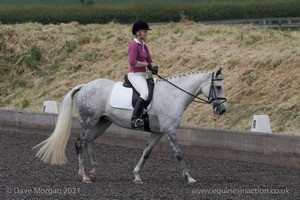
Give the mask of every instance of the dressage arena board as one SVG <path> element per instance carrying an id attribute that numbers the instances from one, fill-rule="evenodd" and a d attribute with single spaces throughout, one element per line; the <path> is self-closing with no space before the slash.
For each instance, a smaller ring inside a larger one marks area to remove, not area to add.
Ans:
<path id="1" fill-rule="evenodd" d="M 7 121 L 0 124 L 1 158 L 1 187 L 0 195 L 1 199 L 243 199 L 247 198 L 254 199 L 300 199 L 300 170 L 278 166 L 229 160 L 214 159 L 195 156 L 184 156 L 192 176 L 198 181 L 194 185 L 189 185 L 182 179 L 180 167 L 172 153 L 162 152 L 164 145 L 160 146 L 150 157 L 147 161 L 141 173 L 144 185 L 134 185 L 132 172 L 142 153 L 142 149 L 136 148 L 119 147 L 105 144 L 96 143 L 94 147 L 96 158 L 99 163 L 98 173 L 96 182 L 89 185 L 82 184 L 77 174 L 78 170 L 77 161 L 74 145 L 78 133 L 74 130 L 68 143 L 66 151 L 68 161 L 67 165 L 55 166 L 44 164 L 34 156 L 36 152 L 31 148 L 49 136 L 50 131 L 45 128 L 38 128 L 36 123 L 29 129 L 25 129 L 20 121 L 14 126 Z M 86 164 L 89 160 L 85 156 Z M 87 164 L 88 171 L 91 165 Z M 24 111 L 18 111 L 21 115 Z"/>

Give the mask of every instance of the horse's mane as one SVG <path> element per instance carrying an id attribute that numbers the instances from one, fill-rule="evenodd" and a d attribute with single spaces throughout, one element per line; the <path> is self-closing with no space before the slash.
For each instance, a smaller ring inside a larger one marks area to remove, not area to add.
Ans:
<path id="1" fill-rule="evenodd" d="M 208 73 L 208 71 L 202 71 L 204 70 L 200 71 L 196 71 L 190 72 L 185 73 L 172 76 L 167 78 L 167 80 L 175 79 L 176 78 L 189 75 L 194 74 L 199 74 Z M 162 80 L 157 80 L 160 81 Z"/>

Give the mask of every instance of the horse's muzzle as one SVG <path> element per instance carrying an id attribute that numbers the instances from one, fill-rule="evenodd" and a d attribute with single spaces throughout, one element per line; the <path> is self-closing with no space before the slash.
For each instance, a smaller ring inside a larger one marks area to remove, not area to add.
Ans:
<path id="1" fill-rule="evenodd" d="M 214 113 L 218 115 L 222 115 L 226 112 L 226 108 L 222 109 L 219 109 L 219 107 L 214 107 L 213 110 Z"/>

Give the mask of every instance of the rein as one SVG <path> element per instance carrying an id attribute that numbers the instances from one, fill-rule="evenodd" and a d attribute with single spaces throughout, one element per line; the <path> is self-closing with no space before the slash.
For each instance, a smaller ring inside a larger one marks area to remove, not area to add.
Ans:
<path id="1" fill-rule="evenodd" d="M 214 78 L 215 71 L 214 73 L 213 71 L 212 75 L 211 84 L 209 94 L 208 100 L 206 100 L 195 95 L 185 90 L 170 82 L 166 79 L 157 74 L 157 76 L 161 79 L 165 81 L 176 88 L 182 91 L 198 100 L 192 100 L 195 102 L 200 103 L 204 103 L 209 104 L 216 100 L 223 100 L 222 102 L 217 105 L 212 106 L 215 107 L 213 108 L 217 107 L 222 104 L 226 102 L 228 100 L 224 97 L 218 97 L 216 96 L 216 92 L 214 88 L 214 81 L 220 81 L 223 79 Z"/>
<path id="2" fill-rule="evenodd" d="M 199 103 L 205 103 L 209 104 L 213 101 L 203 99 L 190 93 L 191 92 L 188 92 L 185 90 L 170 82 L 166 79 L 157 74 L 158 77 L 163 80 L 170 84 L 176 88 L 195 98 L 201 101 L 194 100 L 192 101 Z"/>

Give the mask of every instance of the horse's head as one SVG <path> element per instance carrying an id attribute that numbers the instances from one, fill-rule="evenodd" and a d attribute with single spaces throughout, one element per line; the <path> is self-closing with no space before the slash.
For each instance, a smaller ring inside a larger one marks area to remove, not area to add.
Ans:
<path id="1" fill-rule="evenodd" d="M 221 71 L 222 73 L 222 68 L 221 68 L 216 72 L 217 73 L 213 72 L 211 77 L 204 85 L 203 83 L 202 91 L 203 95 L 207 97 L 213 108 L 214 113 L 220 115 L 224 114 L 226 111 L 226 106 L 227 108 L 226 101 L 227 101 L 225 97 L 224 88 L 222 81 L 223 80 L 222 78 Z"/>

